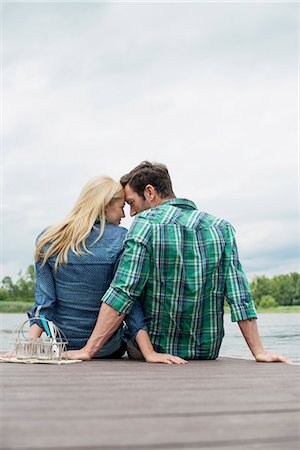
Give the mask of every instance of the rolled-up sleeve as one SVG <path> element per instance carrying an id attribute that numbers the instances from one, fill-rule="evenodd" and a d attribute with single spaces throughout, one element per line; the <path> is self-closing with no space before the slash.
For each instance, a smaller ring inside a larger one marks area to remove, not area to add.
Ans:
<path id="1" fill-rule="evenodd" d="M 42 266 L 41 261 L 37 261 L 35 265 L 36 273 L 35 303 L 31 311 L 27 313 L 30 320 L 30 325 L 37 323 L 42 329 L 43 327 L 41 321 L 32 318 L 36 316 L 37 312 L 43 314 L 47 320 L 52 320 L 54 313 L 55 313 L 56 297 L 55 281 L 53 275 L 52 268 L 48 262 L 48 261 Z"/>
<path id="2" fill-rule="evenodd" d="M 124 251 L 121 258 L 114 278 L 109 288 L 101 300 L 115 309 L 119 314 L 128 313 L 132 307 L 135 301 L 138 301 L 149 276 L 150 264 L 150 255 L 148 243 L 151 235 L 151 226 L 145 222 L 137 219 L 128 234 L 124 244 Z"/>
<path id="3" fill-rule="evenodd" d="M 126 341 L 130 341 L 134 340 L 139 331 L 142 330 L 148 331 L 148 324 L 152 321 L 150 316 L 145 317 L 141 302 L 139 301 L 135 301 L 129 313 L 125 317 L 125 321 L 126 325 L 124 337 Z"/>
<path id="4" fill-rule="evenodd" d="M 234 229 L 229 226 L 229 231 L 228 238 L 226 243 L 225 252 L 227 260 L 227 268 L 225 282 L 225 297 L 230 307 L 232 323 L 237 321 L 257 318 L 257 315 L 251 293 L 250 286 L 239 259 L 237 245 L 236 243 Z"/>

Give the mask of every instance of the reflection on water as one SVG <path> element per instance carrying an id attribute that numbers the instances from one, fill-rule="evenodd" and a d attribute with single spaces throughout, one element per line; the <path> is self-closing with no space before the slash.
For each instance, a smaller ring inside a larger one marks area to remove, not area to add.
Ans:
<path id="1" fill-rule="evenodd" d="M 258 325 L 262 341 L 266 349 L 283 355 L 289 358 L 294 362 L 300 363 L 300 314 L 286 313 L 265 313 L 259 315 Z M 237 324 L 231 322 L 229 314 L 226 314 L 224 319 L 225 329 L 225 336 L 222 345 L 220 355 L 225 356 L 253 358 L 242 336 Z M 5 351 L 9 350 L 9 344 L 12 331 L 23 322 L 27 319 L 25 314 L 2 314 L 0 316 L 0 350 Z"/>

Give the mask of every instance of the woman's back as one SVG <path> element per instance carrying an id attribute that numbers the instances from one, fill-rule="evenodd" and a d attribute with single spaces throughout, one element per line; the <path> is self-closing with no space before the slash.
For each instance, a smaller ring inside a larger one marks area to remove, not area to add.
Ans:
<path id="1" fill-rule="evenodd" d="M 117 263 L 121 254 L 127 229 L 111 224 L 105 224 L 104 232 L 100 240 L 96 241 L 100 231 L 100 224 L 96 223 L 86 241 L 86 248 L 93 254 L 85 252 L 81 255 L 77 255 L 69 249 L 67 264 L 61 264 L 55 269 L 56 256 L 51 256 L 43 267 L 40 261 L 36 262 L 37 282 L 35 298 L 35 306 L 42 305 L 41 311 L 47 318 L 51 318 L 56 325 L 62 329 L 69 341 L 68 349 L 77 349 L 84 346 L 93 329 L 97 319 L 102 297 L 112 281 Z M 120 343 L 118 338 L 118 345 L 110 345 L 108 340 L 106 351 L 103 347 L 102 355 L 109 354 L 115 351 Z"/>

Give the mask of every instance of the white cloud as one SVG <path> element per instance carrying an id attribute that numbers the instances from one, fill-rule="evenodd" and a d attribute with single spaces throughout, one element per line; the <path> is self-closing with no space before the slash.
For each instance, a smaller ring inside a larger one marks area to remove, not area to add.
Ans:
<path id="1" fill-rule="evenodd" d="M 107 173 L 117 178 L 142 160 L 147 159 L 165 162 L 171 170 L 176 195 L 192 198 L 200 208 L 230 220 L 238 231 L 241 253 L 248 271 L 270 272 L 296 270 L 297 257 L 289 250 L 296 247 L 297 125 L 297 93 L 296 4 L 286 4 L 128 3 L 66 3 L 60 4 L 10 3 L 3 7 L 3 131 L 4 273 L 12 276 L 31 262 L 35 237 L 46 226 L 61 219 L 71 208 L 83 184 L 95 174 Z"/>

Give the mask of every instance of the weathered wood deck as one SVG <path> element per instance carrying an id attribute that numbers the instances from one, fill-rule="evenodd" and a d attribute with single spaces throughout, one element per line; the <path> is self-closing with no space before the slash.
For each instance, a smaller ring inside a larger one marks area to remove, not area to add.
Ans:
<path id="1" fill-rule="evenodd" d="M 299 449 L 300 407 L 299 403 L 300 385 L 300 367 L 281 364 L 259 364 L 252 361 L 222 358 L 216 361 L 191 362 L 186 366 L 153 365 L 129 360 L 97 361 L 61 366 L 0 364 L 2 397 L 1 418 L 1 449 L 57 449 L 144 450 L 187 449 L 255 449 L 260 450 Z"/>

